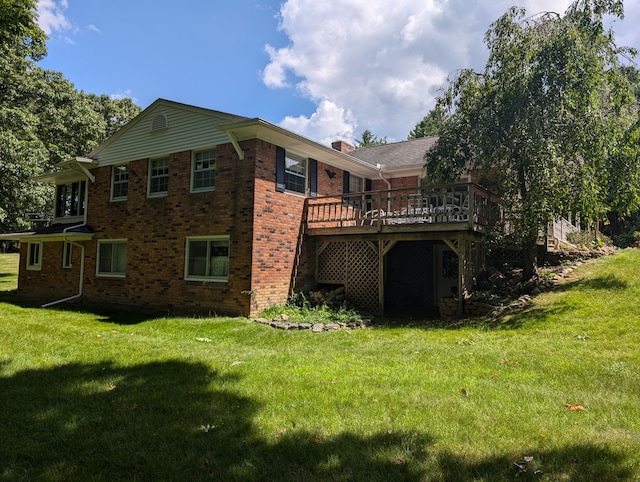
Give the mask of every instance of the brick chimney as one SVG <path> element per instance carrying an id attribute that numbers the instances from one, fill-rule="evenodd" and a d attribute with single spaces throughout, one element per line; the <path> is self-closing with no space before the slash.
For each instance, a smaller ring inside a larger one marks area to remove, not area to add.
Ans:
<path id="1" fill-rule="evenodd" d="M 346 153 L 350 152 L 355 150 L 355 147 L 347 142 L 343 140 L 338 140 L 331 143 L 332 148 L 338 151 Z"/>

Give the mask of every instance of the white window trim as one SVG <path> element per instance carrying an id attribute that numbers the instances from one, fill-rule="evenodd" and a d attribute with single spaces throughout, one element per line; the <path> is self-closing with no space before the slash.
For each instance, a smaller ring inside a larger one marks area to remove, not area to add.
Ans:
<path id="1" fill-rule="evenodd" d="M 193 193 L 208 192 L 215 191 L 215 179 L 217 168 L 217 157 L 216 146 L 208 148 L 195 150 L 192 153 L 191 165 L 190 184 L 190 192 Z M 196 158 L 196 154 L 206 151 L 214 151 L 215 155 L 215 167 L 209 170 L 214 171 L 214 185 L 209 187 L 199 188 L 194 188 L 196 169 L 195 171 Z"/>
<path id="2" fill-rule="evenodd" d="M 96 276 L 102 278 L 115 278 L 122 279 L 126 277 L 126 265 L 125 268 L 125 272 L 123 273 L 99 272 L 100 264 L 100 248 L 102 244 L 110 244 L 121 243 L 128 244 L 127 239 L 123 238 L 124 239 L 105 239 L 97 241 L 96 260 Z"/>
<path id="3" fill-rule="evenodd" d="M 26 268 L 27 270 L 40 271 L 42 267 L 43 244 L 40 240 L 36 242 L 29 242 L 27 246 L 27 251 Z M 31 265 L 31 251 L 33 246 L 37 246 L 38 253 L 37 262 Z"/>
<path id="4" fill-rule="evenodd" d="M 187 236 L 185 242 L 185 255 L 184 278 L 185 281 L 198 281 L 203 282 L 226 283 L 228 282 L 228 275 L 223 277 L 218 277 L 196 276 L 188 274 L 189 266 L 189 249 L 190 241 L 203 241 L 226 240 L 229 244 L 228 264 L 230 260 L 230 237 L 227 235 L 213 235 L 211 236 Z"/>
<path id="5" fill-rule="evenodd" d="M 125 201 L 128 199 L 128 186 L 127 189 L 127 196 L 114 197 L 115 178 L 116 170 L 124 165 L 127 169 L 127 174 L 129 174 L 128 170 L 129 166 L 127 162 L 124 164 L 120 164 L 112 166 L 111 181 L 111 187 L 110 200 L 114 202 Z M 127 179 L 127 186 L 128 184 L 128 177 Z"/>
<path id="6" fill-rule="evenodd" d="M 308 159 L 301 156 L 291 154 L 288 152 L 286 152 L 285 157 L 285 165 L 284 169 L 285 183 L 285 192 L 305 197 L 307 196 L 309 189 L 309 164 Z M 304 190 L 303 192 L 292 190 L 287 187 L 286 178 L 287 174 L 296 175 L 300 177 L 297 173 L 293 173 L 290 171 L 288 171 L 286 163 L 287 159 L 289 159 L 300 162 L 304 163 Z"/>
<path id="7" fill-rule="evenodd" d="M 148 172 L 147 193 L 147 197 L 151 198 L 155 198 L 166 197 L 168 194 L 168 181 L 167 184 L 167 191 L 151 192 L 152 170 L 152 166 L 154 161 L 167 160 L 168 165 L 167 169 L 169 168 L 170 160 L 171 159 L 167 156 L 149 159 L 148 166 Z M 167 177 L 168 179 L 169 174 L 168 172 Z"/>
<path id="8" fill-rule="evenodd" d="M 65 241 L 63 243 L 63 256 L 62 267 L 66 269 L 72 268 L 73 248 L 73 244 Z"/>

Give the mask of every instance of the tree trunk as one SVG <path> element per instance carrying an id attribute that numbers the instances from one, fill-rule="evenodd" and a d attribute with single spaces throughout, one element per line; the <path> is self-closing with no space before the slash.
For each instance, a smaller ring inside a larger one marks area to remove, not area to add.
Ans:
<path id="1" fill-rule="evenodd" d="M 527 281 L 531 279 L 537 272 L 537 245 L 536 240 L 530 241 L 525 240 L 522 245 L 523 253 L 523 267 L 522 280 Z"/>

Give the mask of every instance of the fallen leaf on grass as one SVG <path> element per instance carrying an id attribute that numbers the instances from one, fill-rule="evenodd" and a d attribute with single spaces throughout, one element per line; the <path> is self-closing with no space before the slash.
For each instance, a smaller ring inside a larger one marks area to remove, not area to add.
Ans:
<path id="1" fill-rule="evenodd" d="M 585 407 L 579 404 L 573 404 L 565 403 L 564 406 L 565 407 L 569 409 L 571 411 L 582 411 L 586 410 Z"/>
<path id="2" fill-rule="evenodd" d="M 469 395 L 468 391 L 464 388 L 461 388 L 460 391 L 463 396 L 468 397 Z"/>

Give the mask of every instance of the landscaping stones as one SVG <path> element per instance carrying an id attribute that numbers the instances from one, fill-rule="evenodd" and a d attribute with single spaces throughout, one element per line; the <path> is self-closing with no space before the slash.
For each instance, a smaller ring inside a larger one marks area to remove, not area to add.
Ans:
<path id="1" fill-rule="evenodd" d="M 364 319 L 346 323 L 331 323 L 327 324 L 319 323 L 301 322 L 289 321 L 290 319 L 287 315 L 283 314 L 273 319 L 259 318 L 254 319 L 255 322 L 269 326 L 273 328 L 285 330 L 309 330 L 315 333 L 317 333 L 347 329 L 360 329 L 369 327 L 372 323 L 370 319 Z"/>

